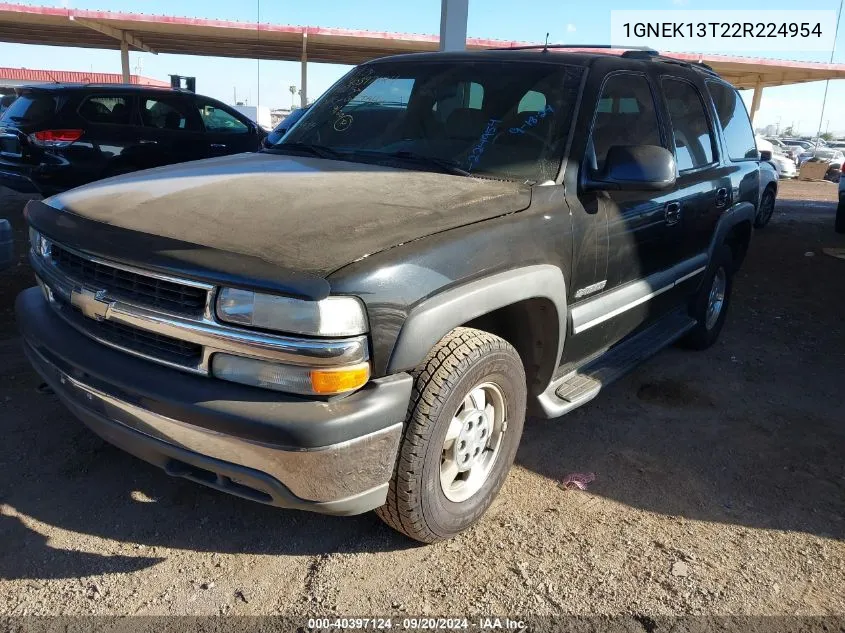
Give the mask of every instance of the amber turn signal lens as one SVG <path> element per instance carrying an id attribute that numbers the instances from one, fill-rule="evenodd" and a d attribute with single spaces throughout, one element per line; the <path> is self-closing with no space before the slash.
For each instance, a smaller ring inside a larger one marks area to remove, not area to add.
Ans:
<path id="1" fill-rule="evenodd" d="M 333 369 L 316 369 L 311 371 L 311 382 L 314 393 L 324 395 L 343 393 L 357 389 L 365 384 L 369 380 L 370 370 L 368 362 L 355 366 Z"/>

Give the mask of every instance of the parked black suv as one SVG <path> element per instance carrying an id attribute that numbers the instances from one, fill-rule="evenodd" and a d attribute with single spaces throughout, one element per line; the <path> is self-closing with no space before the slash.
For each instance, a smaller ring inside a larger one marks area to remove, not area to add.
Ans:
<path id="1" fill-rule="evenodd" d="M 189 92 L 132 85 L 48 84 L 19 90 L 20 95 L 0 116 L 0 184 L 21 191 L 49 195 L 103 178 L 147 168 L 223 155 L 258 150 L 264 133 L 244 115 L 218 101 Z"/>
<path id="2" fill-rule="evenodd" d="M 746 110 L 736 91 L 708 69 L 637 50 L 620 55 L 542 50 L 505 50 L 411 55 L 382 59 L 358 66 L 317 101 L 279 144 L 266 151 L 138 173 L 27 204 L 33 263 L 40 286 L 21 293 L 15 306 L 27 353 L 34 366 L 73 412 L 104 438 L 172 474 L 264 503 L 334 514 L 353 514 L 375 509 L 386 523 L 425 543 L 450 537 L 476 522 L 501 488 L 517 449 L 527 411 L 554 419 L 591 400 L 610 382 L 670 342 L 702 350 L 714 343 L 726 319 L 734 273 L 747 253 L 759 197 L 758 155 Z"/>

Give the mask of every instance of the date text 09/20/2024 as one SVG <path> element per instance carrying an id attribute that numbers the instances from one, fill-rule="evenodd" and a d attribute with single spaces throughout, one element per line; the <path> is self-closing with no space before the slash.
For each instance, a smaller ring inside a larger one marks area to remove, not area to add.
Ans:
<path id="1" fill-rule="evenodd" d="M 504 617 L 481 617 L 474 620 L 467 618 L 443 618 L 423 617 L 419 618 L 409 617 L 394 621 L 392 618 L 364 617 L 345 618 L 312 618 L 307 621 L 307 630 L 328 630 L 332 629 L 345 630 L 390 630 L 394 629 L 415 631 L 424 630 L 495 630 L 520 631 L 526 630 L 526 623 L 521 620 Z"/>

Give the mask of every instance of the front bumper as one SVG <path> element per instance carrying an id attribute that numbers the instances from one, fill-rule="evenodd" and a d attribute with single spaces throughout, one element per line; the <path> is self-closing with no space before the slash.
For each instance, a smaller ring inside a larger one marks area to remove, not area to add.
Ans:
<path id="1" fill-rule="evenodd" d="M 305 399 L 188 374 L 135 358 L 97 343 L 74 329 L 53 312 L 38 287 L 19 294 L 16 304 L 16 315 L 29 360 L 65 404 L 80 419 L 105 440 L 175 475 L 236 495 L 276 506 L 345 515 L 362 513 L 384 504 L 397 453 L 402 427 L 410 397 L 412 379 L 404 373 L 373 381 L 351 396 L 325 401 Z"/>

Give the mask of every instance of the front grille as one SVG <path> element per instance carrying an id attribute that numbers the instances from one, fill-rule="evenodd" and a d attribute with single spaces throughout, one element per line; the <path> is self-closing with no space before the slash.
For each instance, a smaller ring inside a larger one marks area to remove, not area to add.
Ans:
<path id="1" fill-rule="evenodd" d="M 61 309 L 65 316 L 80 329 L 95 337 L 119 347 L 167 362 L 191 368 L 199 366 L 202 355 L 202 346 L 111 321 L 99 321 L 86 317 L 74 306 L 61 301 Z"/>
<path id="2" fill-rule="evenodd" d="M 109 295 L 115 298 L 127 300 L 146 307 L 155 308 L 186 315 L 198 315 L 203 312 L 207 298 L 207 290 L 133 272 L 87 259 L 67 250 L 56 244 L 51 245 L 51 259 L 56 268 L 75 281 L 100 289 L 107 290 Z"/>

